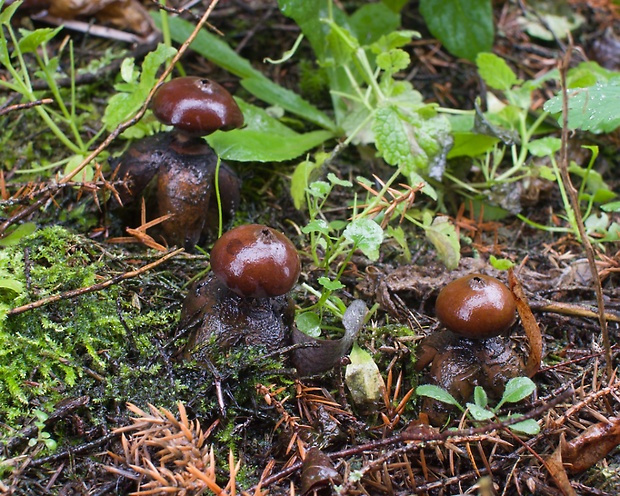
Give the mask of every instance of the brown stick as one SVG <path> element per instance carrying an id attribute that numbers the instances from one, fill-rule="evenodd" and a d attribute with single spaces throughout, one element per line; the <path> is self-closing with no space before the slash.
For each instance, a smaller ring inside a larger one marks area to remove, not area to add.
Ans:
<path id="1" fill-rule="evenodd" d="M 165 255 L 159 259 L 136 270 L 127 272 L 119 275 L 100 283 L 95 284 L 91 286 L 68 291 L 55 295 L 18 307 L 12 309 L 7 312 L 7 315 L 15 315 L 23 313 L 61 300 L 73 298 L 89 293 L 102 290 L 117 283 L 140 275 L 148 271 L 184 251 L 182 247 Z"/>
<path id="2" fill-rule="evenodd" d="M 605 311 L 602 286 L 596 265 L 594 250 L 585 229 L 583 219 L 581 214 L 578 193 L 571 180 L 568 169 L 569 163 L 567 146 L 569 137 L 568 120 L 568 98 L 566 82 L 566 76 L 569 66 L 573 49 L 573 39 L 569 37 L 569 46 L 559 65 L 562 96 L 562 120 L 561 143 L 559 162 L 560 174 L 563 183 L 568 194 L 583 245 L 585 250 L 595 289 L 598 309 L 598 318 L 602 335 L 606 361 L 606 367 L 608 378 L 612 377 L 613 369 L 611 347 Z"/>
<path id="3" fill-rule="evenodd" d="M 560 302 L 546 301 L 531 301 L 529 304 L 531 309 L 538 312 L 546 312 L 572 316 L 588 318 L 599 318 L 599 313 L 598 312 L 577 304 Z M 620 322 L 620 316 L 610 312 L 604 313 L 604 317 L 607 321 L 616 322 Z"/>

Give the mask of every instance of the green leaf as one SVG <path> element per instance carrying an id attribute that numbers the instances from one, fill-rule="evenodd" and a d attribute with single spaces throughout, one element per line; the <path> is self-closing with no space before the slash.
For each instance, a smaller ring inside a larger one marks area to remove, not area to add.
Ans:
<path id="1" fill-rule="evenodd" d="M 362 45 L 369 45 L 377 40 L 382 36 L 386 35 L 398 29 L 400 25 L 400 15 L 389 9 L 389 7 L 382 3 L 367 3 L 358 8 L 350 17 L 349 22 L 354 34 Z"/>
<path id="2" fill-rule="evenodd" d="M 19 243 L 22 238 L 29 235 L 33 233 L 37 228 L 36 224 L 32 222 L 27 222 L 22 224 L 21 224 L 16 228 L 11 231 L 0 240 L 0 246 L 2 247 L 13 246 Z"/>
<path id="3" fill-rule="evenodd" d="M 377 55 L 376 62 L 379 68 L 391 75 L 408 67 L 410 63 L 410 56 L 404 50 L 398 49 L 394 49 Z"/>
<path id="4" fill-rule="evenodd" d="M 473 61 L 478 53 L 491 51 L 494 37 L 492 4 L 491 0 L 420 0 L 420 11 L 431 33 L 444 44 L 447 49 L 453 54 Z"/>
<path id="5" fill-rule="evenodd" d="M 426 236 L 436 249 L 438 258 L 443 262 L 447 269 L 453 270 L 458 266 L 460 258 L 460 243 L 454 226 L 446 216 L 438 216 L 433 220 L 432 224 L 425 228 L 425 232 Z"/>
<path id="6" fill-rule="evenodd" d="M 601 209 L 607 212 L 620 212 L 620 201 L 616 201 L 616 202 L 607 203 L 607 204 L 601 206 Z"/>
<path id="7" fill-rule="evenodd" d="M 336 281 L 338 280 L 333 281 L 327 277 L 322 277 L 318 278 L 318 282 L 321 286 L 330 291 L 336 291 L 345 287 L 346 286 L 339 281 Z"/>
<path id="8" fill-rule="evenodd" d="M 467 403 L 466 406 L 467 406 L 472 417 L 477 421 L 484 421 L 489 420 L 495 417 L 495 414 L 491 411 L 472 403 Z"/>
<path id="9" fill-rule="evenodd" d="M 328 236 L 331 230 L 330 226 L 325 220 L 321 219 L 310 221 L 307 225 L 302 228 L 302 232 L 305 234 L 316 232 L 320 233 L 326 236 Z"/>
<path id="10" fill-rule="evenodd" d="M 18 49 L 23 53 L 29 53 L 34 52 L 44 43 L 46 43 L 52 39 L 59 31 L 63 29 L 63 25 L 56 28 L 41 28 L 34 31 L 29 31 L 24 29 L 20 29 L 20 33 L 22 36 L 18 43 Z"/>
<path id="11" fill-rule="evenodd" d="M 9 290 L 17 294 L 19 294 L 23 291 L 24 287 L 22 283 L 16 279 L 9 277 L 5 277 L 0 274 L 0 288 Z"/>
<path id="12" fill-rule="evenodd" d="M 453 135 L 454 139 L 454 143 L 447 156 L 448 159 L 465 156 L 468 157 L 475 157 L 493 149 L 494 145 L 500 141 L 497 137 L 469 132 L 455 132 Z"/>
<path id="13" fill-rule="evenodd" d="M 372 261 L 376 261 L 379 256 L 379 248 L 383 240 L 383 231 L 379 225 L 371 219 L 365 218 L 356 218 L 345 229 L 342 234 L 348 241 L 353 243 L 355 247 L 363 252 L 366 257 Z"/>
<path id="14" fill-rule="evenodd" d="M 298 314 L 295 320 L 296 325 L 299 330 L 305 334 L 309 336 L 315 337 L 319 337 L 321 333 L 321 328 L 320 326 L 321 322 L 319 316 L 313 312 L 305 312 Z"/>
<path id="15" fill-rule="evenodd" d="M 270 162 L 275 162 L 294 159 L 334 136 L 331 132 L 322 130 L 299 134 L 269 115 L 265 110 L 247 103 L 241 100 L 237 100 L 247 124 L 245 128 L 226 132 L 218 131 L 206 137 L 207 141 L 223 159 L 245 162 L 249 161 Z"/>
<path id="16" fill-rule="evenodd" d="M 241 84 L 245 89 L 255 96 L 272 105 L 279 106 L 288 111 L 322 127 L 328 130 L 335 131 L 336 127 L 332 120 L 324 113 L 295 93 L 279 85 L 262 76 L 242 79 Z"/>
<path id="17" fill-rule="evenodd" d="M 527 420 L 510 425 L 509 428 L 513 431 L 517 433 L 534 436 L 540 433 L 540 427 L 537 422 L 533 419 L 527 419 Z"/>
<path id="18" fill-rule="evenodd" d="M 568 126 L 572 129 L 579 129 L 596 133 L 609 133 L 620 126 L 620 80 L 613 80 L 607 83 L 598 83 L 593 86 L 568 90 Z M 562 113 L 562 98 L 561 94 L 547 101 L 544 106 L 544 110 L 553 113 Z M 561 114 L 559 119 L 561 123 Z"/>
<path id="19" fill-rule="evenodd" d="M 487 85 L 495 89 L 505 91 L 510 89 L 516 84 L 520 82 L 511 68 L 507 64 L 505 60 L 492 53 L 480 53 L 476 58 L 476 63 L 480 75 Z"/>
<path id="20" fill-rule="evenodd" d="M 392 11 L 396 12 L 400 12 L 404 6 L 408 3 L 408 0 L 382 0 L 384 4 L 386 4 Z"/>
<path id="21" fill-rule="evenodd" d="M 497 258 L 493 255 L 491 255 L 489 261 L 491 264 L 495 269 L 503 271 L 508 270 L 513 267 L 514 267 L 514 263 L 511 260 L 507 259 L 499 259 Z"/>
<path id="22" fill-rule="evenodd" d="M 209 143 L 223 159 L 245 162 L 276 162 L 294 159 L 331 138 L 334 134 L 329 131 L 315 131 L 303 134 L 281 135 L 274 135 L 266 131 L 256 131 L 243 129 L 226 132 L 217 132 L 206 138 Z"/>
<path id="23" fill-rule="evenodd" d="M 413 38 L 420 38 L 420 32 L 409 30 L 400 30 L 388 33 L 380 38 L 370 46 L 371 51 L 376 54 L 379 54 L 396 48 L 400 48 L 405 46 L 411 42 Z"/>
<path id="24" fill-rule="evenodd" d="M 485 390 L 480 386 L 476 386 L 474 389 L 474 400 L 475 404 L 479 407 L 484 408 L 488 405 L 488 398 Z"/>
<path id="25" fill-rule="evenodd" d="M 527 377 L 517 377 L 508 381 L 503 395 L 499 403 L 495 408 L 496 412 L 505 403 L 516 403 L 524 399 L 533 393 L 536 389 L 535 383 Z"/>
<path id="26" fill-rule="evenodd" d="M 560 150 L 561 144 L 561 140 L 557 138 L 551 137 L 546 137 L 533 141 L 528 144 L 528 151 L 533 155 L 537 157 L 548 157 L 553 155 Z"/>
<path id="27" fill-rule="evenodd" d="M 306 160 L 299 163 L 296 167 L 291 177 L 290 193 L 296 209 L 301 210 L 306 204 L 306 189 L 307 187 L 313 172 L 320 168 L 320 164 L 307 160 Z"/>
<path id="28" fill-rule="evenodd" d="M 15 12 L 17 8 L 21 5 L 22 1 L 17 1 L 7 6 L 1 5 L 0 8 L 4 9 L 0 13 L 0 24 L 7 26 L 10 24 L 11 19 Z"/>
<path id="29" fill-rule="evenodd" d="M 115 88 L 120 91 L 110 97 L 102 119 L 108 130 L 112 130 L 133 116 L 144 103 L 150 90 L 156 82 L 156 74 L 159 67 L 176 53 L 176 49 L 167 46 L 163 44 L 159 44 L 156 49 L 148 53 L 144 59 L 139 80 L 137 78 L 137 72 L 130 62 L 123 61 L 122 72 L 124 78 L 129 78 L 132 82 L 127 81 L 116 85 Z"/>
<path id="30" fill-rule="evenodd" d="M 419 396 L 429 397 L 446 404 L 452 405 L 458 407 L 462 412 L 464 409 L 452 395 L 442 388 L 434 385 L 421 385 L 416 388 L 416 394 Z"/>
<path id="31" fill-rule="evenodd" d="M 353 185 L 350 181 L 346 180 L 339 179 L 335 174 L 330 172 L 329 174 L 328 172 L 327 178 L 333 185 L 337 185 L 346 188 L 351 188 Z"/>

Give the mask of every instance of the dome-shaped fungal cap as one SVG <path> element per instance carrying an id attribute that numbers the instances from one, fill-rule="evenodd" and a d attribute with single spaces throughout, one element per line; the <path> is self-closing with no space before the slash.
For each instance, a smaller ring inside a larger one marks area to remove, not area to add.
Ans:
<path id="1" fill-rule="evenodd" d="M 300 260 L 295 247 L 289 239 L 278 231 L 264 225 L 252 224 L 237 227 L 226 233 L 216 241 L 211 252 L 211 267 L 217 278 L 225 284 L 228 288 L 241 296 L 259 298 L 282 295 L 290 291 L 295 284 L 300 274 Z"/>
<path id="2" fill-rule="evenodd" d="M 162 123 L 173 126 L 185 134 L 192 136 L 205 136 L 217 130 L 229 130 L 243 126 L 244 119 L 242 112 L 229 92 L 219 84 L 211 80 L 198 77 L 180 77 L 163 84 L 154 94 L 151 105 L 154 114 Z"/>
<path id="3" fill-rule="evenodd" d="M 436 316 L 445 327 L 458 334 L 471 339 L 483 339 L 499 335 L 514 323 L 516 307 L 515 299 L 509 289 L 500 281 L 496 278 L 481 274 L 472 274 L 453 281 L 445 286 L 440 292 L 436 301 Z"/>

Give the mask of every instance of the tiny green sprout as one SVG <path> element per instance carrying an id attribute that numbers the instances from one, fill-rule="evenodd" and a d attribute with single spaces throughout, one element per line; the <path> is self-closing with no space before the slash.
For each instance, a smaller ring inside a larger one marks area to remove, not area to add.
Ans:
<path id="1" fill-rule="evenodd" d="M 417 395 L 432 398 L 443 403 L 457 407 L 462 412 L 466 412 L 474 421 L 483 422 L 491 420 L 497 417 L 497 413 L 504 404 L 517 403 L 531 395 L 536 389 L 535 383 L 527 377 L 517 377 L 508 381 L 501 399 L 493 409 L 488 406 L 488 397 L 486 391 L 478 385 L 474 390 L 474 403 L 466 403 L 466 408 L 461 405 L 452 395 L 442 388 L 434 385 L 421 385 L 416 390 Z M 517 433 L 528 435 L 537 435 L 540 431 L 540 427 L 536 421 L 531 418 L 509 425 L 510 429 Z M 516 414 L 510 414 L 506 416 L 499 417 L 500 421 L 511 420 L 521 417 Z"/>

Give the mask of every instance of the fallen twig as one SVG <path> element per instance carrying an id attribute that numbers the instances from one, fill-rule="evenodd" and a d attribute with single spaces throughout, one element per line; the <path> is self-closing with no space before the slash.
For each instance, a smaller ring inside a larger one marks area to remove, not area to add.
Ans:
<path id="1" fill-rule="evenodd" d="M 7 312 L 8 316 L 20 314 L 61 300 L 73 298 L 89 293 L 102 290 L 117 283 L 140 275 L 148 271 L 184 251 L 185 249 L 181 248 L 168 253 L 159 259 L 136 270 L 127 272 L 119 275 L 100 283 L 95 284 L 90 286 L 68 291 L 55 295 L 18 307 L 12 309 Z"/>

